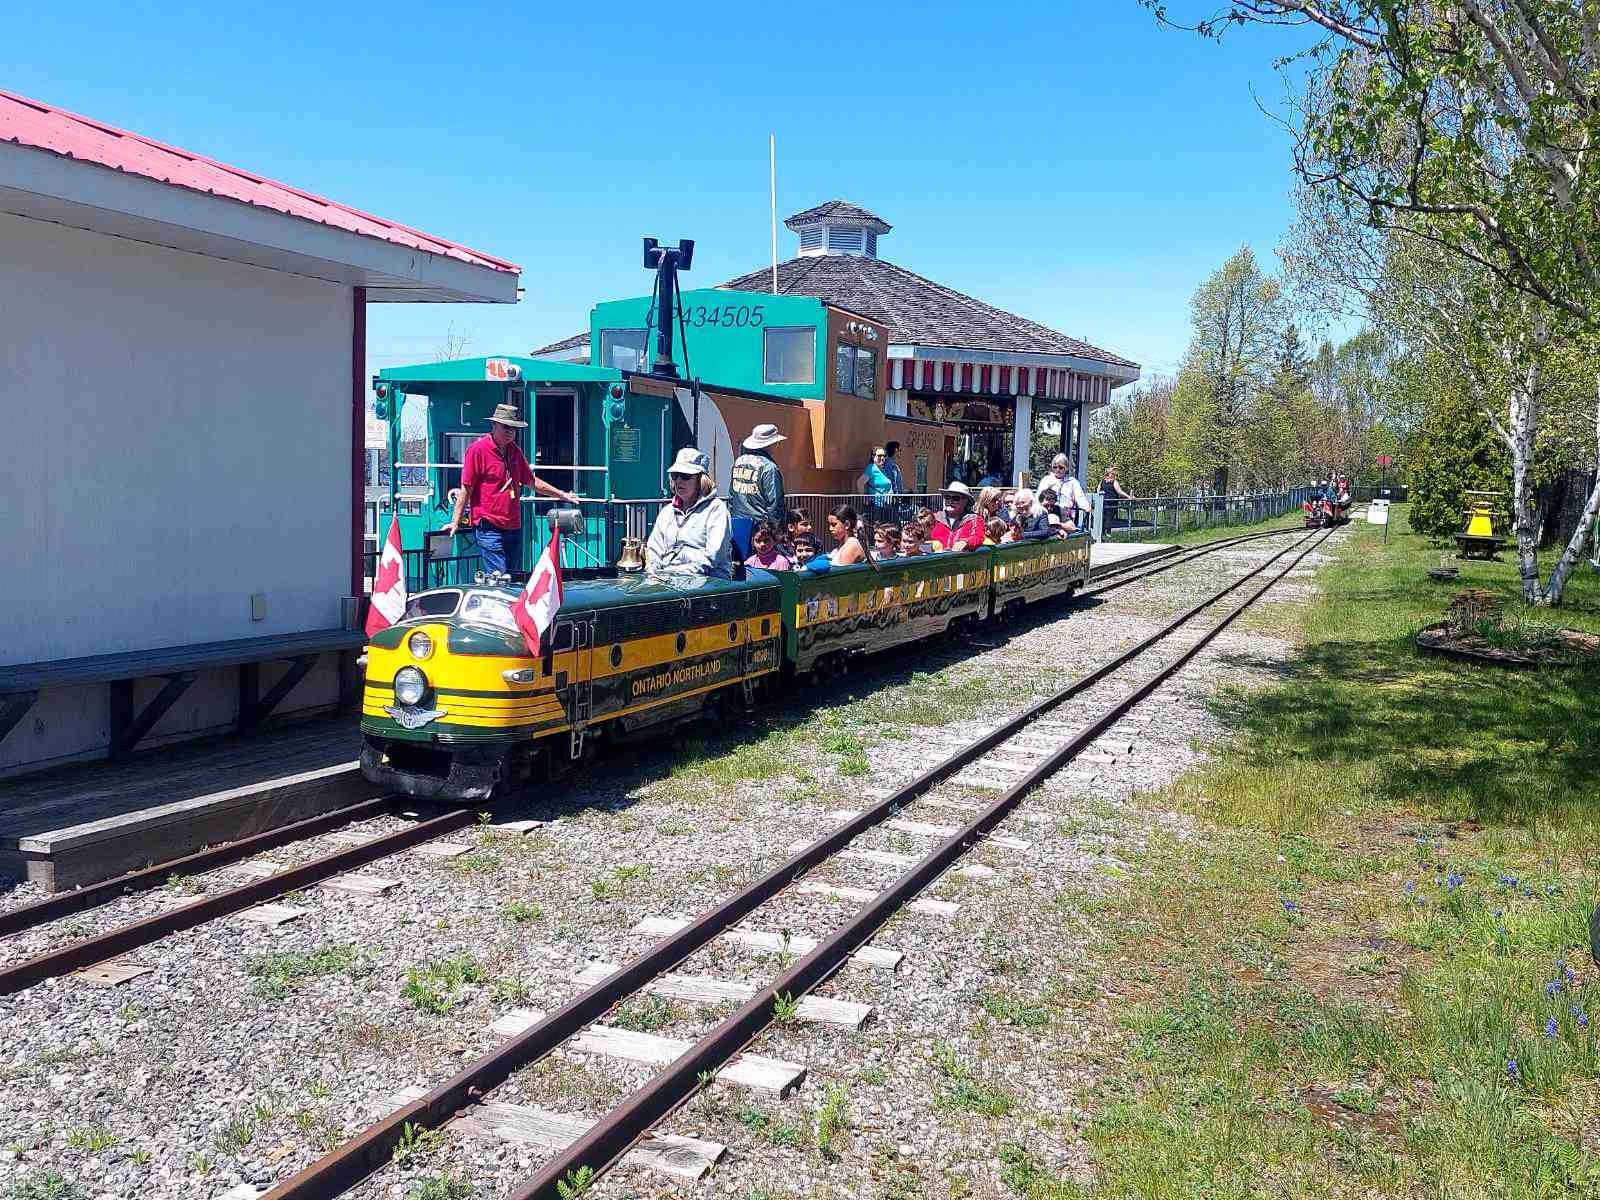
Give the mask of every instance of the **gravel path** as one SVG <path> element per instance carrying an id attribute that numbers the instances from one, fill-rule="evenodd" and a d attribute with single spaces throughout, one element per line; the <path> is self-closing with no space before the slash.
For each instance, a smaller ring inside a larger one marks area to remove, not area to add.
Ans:
<path id="1" fill-rule="evenodd" d="M 391 1110 L 398 1090 L 435 1084 L 497 1041 L 489 1026 L 513 1008 L 552 1010 L 584 989 L 573 977 L 589 962 L 623 962 L 649 943 L 632 928 L 646 917 L 693 917 L 781 861 L 790 842 L 819 836 L 871 786 L 886 787 L 922 770 L 934 740 L 950 748 L 1141 638 L 1223 580 L 1255 567 L 1298 534 L 1262 541 L 1022 622 L 1007 640 L 859 669 L 827 703 L 777 705 L 733 728 L 612 762 L 529 811 L 543 823 L 527 834 L 479 826 L 452 837 L 469 848 L 451 860 L 416 850 L 362 869 L 398 883 L 376 899 L 312 889 L 286 900 L 304 914 L 275 928 L 231 918 L 173 936 L 132 956 L 153 970 L 117 988 L 56 979 L 0 1001 L 0 1189 L 56 1171 L 92 1197 L 197 1198 L 256 1194 Z M 1220 688 L 1270 678 L 1292 647 L 1238 623 L 1102 741 L 1137 743 L 1090 779 L 1062 774 L 1041 789 L 997 832 L 1031 843 L 1026 851 L 985 844 L 965 859 L 995 870 L 993 878 L 944 877 L 926 895 L 961 905 L 954 917 L 901 912 L 871 942 L 906 953 L 899 971 L 851 966 L 816 993 L 875 1005 L 876 1016 L 861 1032 L 811 1024 L 772 1028 L 749 1049 L 808 1067 L 801 1091 L 781 1101 L 719 1084 L 673 1115 L 662 1128 L 727 1144 L 730 1153 L 700 1185 L 623 1166 L 596 1184 L 596 1194 L 1000 1196 L 1020 1154 L 1054 1172 L 1080 1170 L 1086 1156 L 1078 1135 L 1109 1003 L 1089 969 L 1094 901 L 1138 863 L 1148 832 L 1127 799 L 1173 779 L 1220 730 L 1207 704 Z M 354 1197 L 411 1197 L 427 1181 L 454 1174 L 477 1185 L 457 1195 L 502 1196 L 545 1157 L 527 1146 L 446 1132 L 358 1187 Z M 492 1097 L 594 1118 L 649 1075 L 649 1067 L 563 1052 L 520 1073 Z M 0 943 L 1 963 L 193 897 L 187 884 L 128 899 Z M 848 903 L 790 890 L 745 924 L 821 938 L 849 917 Z M 609 1020 L 662 1035 L 696 1037 L 727 1010 L 636 998 Z M 677 971 L 760 983 L 777 968 L 773 956 L 718 940 Z M 877 890 L 896 868 L 842 859 L 819 869 L 815 881 Z M 880 827 L 855 848 L 920 855 L 930 839 Z M 327 834 L 268 856 L 285 865 L 335 848 Z M 907 818 L 959 825 L 964 813 L 919 804 Z M 975 807 L 985 796 L 947 783 L 934 798 Z M 1310 556 L 1281 589 L 1302 588 L 1321 558 Z M 204 890 L 238 881 L 233 867 L 198 880 Z M 362 823 L 372 833 L 402 826 L 398 816 Z"/>

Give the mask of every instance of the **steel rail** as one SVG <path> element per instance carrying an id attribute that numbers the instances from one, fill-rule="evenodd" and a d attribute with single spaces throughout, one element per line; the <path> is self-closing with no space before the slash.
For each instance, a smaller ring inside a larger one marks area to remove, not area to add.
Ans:
<path id="1" fill-rule="evenodd" d="M 1290 563 L 1229 612 L 1181 654 L 1007 789 L 989 808 L 934 849 L 864 907 L 854 918 L 757 994 L 640 1089 L 629 1096 L 579 1138 L 544 1164 L 531 1180 L 511 1192 L 506 1200 L 556 1200 L 574 1173 L 586 1167 L 598 1174 L 619 1158 L 654 1125 L 699 1090 L 704 1072 L 715 1072 L 771 1023 L 778 996 L 802 996 L 829 977 L 908 901 L 935 880 L 1017 806 L 1028 793 L 1086 749 L 1097 738 L 1188 663 L 1317 547 L 1302 541 L 1304 548 Z"/>
<path id="2" fill-rule="evenodd" d="M 92 908 L 123 895 L 134 894 L 163 885 L 173 874 L 190 875 L 212 870 L 250 856 L 358 820 L 384 814 L 407 800 L 397 794 L 379 797 L 317 815 L 272 830 L 212 846 L 178 858 L 159 863 L 0 913 L 0 937 L 8 936 L 43 923 Z"/>
<path id="3" fill-rule="evenodd" d="M 470 808 L 453 810 L 396 832 L 287 869 L 266 878 L 218 893 L 39 955 L 0 970 L 0 996 L 9 995 L 37 983 L 118 956 L 172 934 L 242 910 L 253 905 L 391 855 L 475 823 L 479 816 Z"/>
<path id="4" fill-rule="evenodd" d="M 803 875 L 957 771 L 1012 736 L 1045 713 L 1106 678 L 1297 547 L 1291 545 L 1185 612 L 1172 623 L 958 750 L 709 911 L 677 933 L 667 937 L 525 1031 L 510 1038 L 416 1100 L 406 1104 L 343 1145 L 275 1186 L 259 1200 L 332 1200 L 386 1163 L 408 1127 L 437 1128 L 466 1106 L 476 1102 L 522 1067 L 543 1057 L 602 1016 L 619 1001 L 677 965 Z"/>
<path id="5" fill-rule="evenodd" d="M 1100 578 L 1107 581 L 1102 584 L 1093 584 L 1078 594 L 1082 597 L 1098 595 L 1194 561 L 1207 554 L 1233 546 L 1263 538 L 1306 533 L 1303 529 L 1287 527 L 1282 529 L 1258 532 L 1185 547 L 1174 547 L 1170 553 L 1129 565 L 1119 570 L 1115 569 Z M 1121 578 L 1126 571 L 1138 572 Z"/>

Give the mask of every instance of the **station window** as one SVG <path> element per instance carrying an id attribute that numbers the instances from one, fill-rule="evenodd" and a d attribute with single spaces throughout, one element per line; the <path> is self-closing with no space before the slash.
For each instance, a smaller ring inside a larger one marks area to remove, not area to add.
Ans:
<path id="1" fill-rule="evenodd" d="M 854 391 L 855 356 L 853 347 L 845 343 L 840 343 L 836 346 L 835 359 L 835 389 L 841 393 L 850 394 Z"/>
<path id="2" fill-rule="evenodd" d="M 816 330 L 812 326 L 799 327 L 773 327 L 765 329 L 764 368 L 763 382 L 770 384 L 815 384 L 815 350 Z"/>
<path id="3" fill-rule="evenodd" d="M 645 370 L 647 329 L 603 329 L 600 333 L 600 357 L 595 365 L 628 371 Z"/>
<path id="4" fill-rule="evenodd" d="M 876 370 L 876 352 L 871 350 L 855 348 L 854 394 L 860 398 L 871 399 L 875 397 Z"/>

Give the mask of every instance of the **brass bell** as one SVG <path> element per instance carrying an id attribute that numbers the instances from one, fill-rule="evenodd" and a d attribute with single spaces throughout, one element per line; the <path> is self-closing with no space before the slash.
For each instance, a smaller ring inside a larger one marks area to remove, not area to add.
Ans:
<path id="1" fill-rule="evenodd" d="M 636 537 L 624 537 L 621 553 L 615 567 L 620 571 L 635 572 L 644 570 L 643 540 Z"/>

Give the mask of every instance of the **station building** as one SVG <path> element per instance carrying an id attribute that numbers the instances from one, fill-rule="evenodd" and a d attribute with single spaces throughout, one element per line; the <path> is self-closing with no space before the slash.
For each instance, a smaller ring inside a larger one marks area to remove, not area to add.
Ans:
<path id="1" fill-rule="evenodd" d="M 513 264 L 257 175 L 21 96 L 0 92 L 0 398 L 7 426 L 0 448 L 7 520 L 0 526 L 0 629 L 0 776 L 255 723 L 272 714 L 332 704 L 362 635 L 345 627 L 362 588 L 366 310 L 371 303 L 516 301 L 519 269 Z"/>
<path id="2" fill-rule="evenodd" d="M 717 285 L 722 289 L 789 297 L 812 297 L 842 316 L 829 330 L 829 343 L 822 347 L 828 378 L 809 381 L 814 395 L 825 385 L 832 391 L 859 394 L 852 377 L 860 350 L 875 352 L 884 415 L 951 429 L 945 462 L 934 463 L 922 480 L 932 485 L 955 476 L 973 485 L 990 475 L 1015 484 L 1028 471 L 1037 435 L 1054 435 L 1082 474 L 1087 466 L 1087 420 L 1092 411 L 1109 403 L 1111 390 L 1139 379 L 1139 364 L 942 285 L 881 257 L 878 247 L 892 227 L 876 214 L 837 198 L 789 217 L 785 223 L 798 237 L 797 254 L 773 269 L 764 267 Z M 632 370 L 642 362 L 642 321 L 617 322 L 627 315 L 598 306 L 590 330 L 539 349 L 535 355 Z M 763 342 L 746 361 L 760 366 L 748 383 L 767 390 L 791 385 L 781 370 L 794 356 L 769 345 L 786 334 L 766 321 Z M 689 321 L 690 368 L 709 379 L 724 380 L 725 374 L 707 374 L 708 347 L 729 330 L 701 330 Z M 862 446 L 850 444 L 848 458 L 828 481 L 831 490 L 851 491 L 843 482 L 866 465 Z M 884 334 L 876 347 L 849 344 L 868 326 Z"/>

